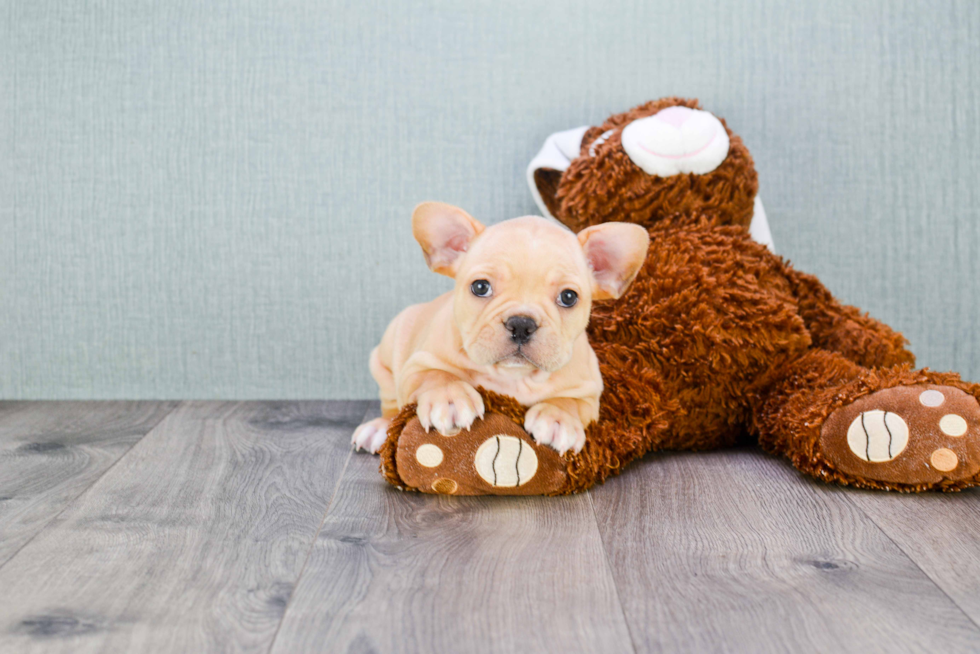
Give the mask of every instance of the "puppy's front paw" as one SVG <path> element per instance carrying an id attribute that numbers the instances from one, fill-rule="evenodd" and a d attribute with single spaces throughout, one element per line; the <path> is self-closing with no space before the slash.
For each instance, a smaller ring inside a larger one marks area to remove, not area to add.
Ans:
<path id="1" fill-rule="evenodd" d="M 377 453 L 386 440 L 388 427 L 390 426 L 391 420 L 386 418 L 377 418 L 368 422 L 362 424 L 355 430 L 351 441 L 356 450 L 365 450 L 373 454 Z"/>
<path id="2" fill-rule="evenodd" d="M 585 431 L 580 419 L 558 407 L 543 401 L 531 407 L 525 415 L 524 428 L 540 444 L 549 445 L 561 454 L 571 449 L 576 453 L 580 452 L 585 443 Z"/>
<path id="3" fill-rule="evenodd" d="M 456 435 L 462 428 L 469 429 L 477 417 L 482 418 L 485 410 L 482 397 L 470 384 L 460 381 L 455 381 L 442 386 L 420 393 L 417 399 L 417 407 L 416 412 L 421 424 L 427 432 L 433 427 L 444 436 Z"/>

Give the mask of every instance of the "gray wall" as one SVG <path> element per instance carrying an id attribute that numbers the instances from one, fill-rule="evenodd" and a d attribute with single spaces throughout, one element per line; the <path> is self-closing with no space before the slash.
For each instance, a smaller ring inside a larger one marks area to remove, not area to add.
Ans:
<path id="1" fill-rule="evenodd" d="M 433 297 L 449 284 L 426 270 L 409 231 L 410 210 L 419 200 L 436 199 L 462 205 L 487 223 L 534 211 L 522 177 L 525 164 L 551 131 L 596 121 L 647 99 L 672 94 L 698 97 L 742 135 L 753 153 L 778 249 L 803 269 L 819 274 L 836 294 L 907 333 L 923 364 L 980 379 L 980 2 L 813 1 L 799 2 L 554 1 L 433 2 L 111 1 L 0 0 L 0 398 L 357 397 L 374 395 L 365 360 L 387 322 L 403 305 Z"/>

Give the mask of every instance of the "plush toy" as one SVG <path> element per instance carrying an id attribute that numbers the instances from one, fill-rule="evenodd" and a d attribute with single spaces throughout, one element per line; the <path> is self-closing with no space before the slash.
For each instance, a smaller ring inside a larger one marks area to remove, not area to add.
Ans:
<path id="1" fill-rule="evenodd" d="M 562 455 L 537 443 L 521 428 L 525 409 L 512 399 L 483 391 L 487 416 L 451 438 L 423 430 L 409 405 L 394 419 L 381 452 L 383 475 L 399 488 L 446 494 L 561 494 L 581 491 L 621 471 L 631 460 L 653 450 L 703 450 L 729 446 L 746 437 L 754 439 L 768 452 L 786 457 L 801 471 L 819 479 L 858 487 L 904 491 L 959 490 L 980 483 L 980 385 L 964 382 L 955 374 L 913 369 L 914 358 L 901 335 L 853 307 L 841 305 L 815 277 L 797 271 L 772 252 L 751 157 L 741 139 L 695 101 L 669 98 L 643 104 L 598 126 L 561 133 L 550 139 L 529 171 L 533 191 L 543 210 L 574 230 L 609 221 L 635 222 L 647 228 L 652 242 L 643 269 L 623 298 L 595 304 L 588 332 L 605 380 L 598 421 L 588 427 L 584 450 Z"/>

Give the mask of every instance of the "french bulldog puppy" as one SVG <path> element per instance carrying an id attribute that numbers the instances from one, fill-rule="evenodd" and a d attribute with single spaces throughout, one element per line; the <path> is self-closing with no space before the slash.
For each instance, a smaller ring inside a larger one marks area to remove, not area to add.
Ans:
<path id="1" fill-rule="evenodd" d="M 485 411 L 477 386 L 513 397 L 528 408 L 523 427 L 537 441 L 563 453 L 571 449 L 578 453 L 585 444 L 585 427 L 597 418 L 602 384 L 598 362 L 585 333 L 593 300 L 621 297 L 647 257 L 648 232 L 638 225 L 612 222 L 589 227 L 576 235 L 556 222 L 530 215 L 486 227 L 460 208 L 437 202 L 425 202 L 416 207 L 412 217 L 414 238 L 420 243 L 430 270 L 455 279 L 455 289 L 427 303 L 409 306 L 393 320 L 370 357 L 370 369 L 381 390 L 382 417 L 360 425 L 351 439 L 356 448 L 377 452 L 386 439 L 387 426 L 402 406 L 417 402 L 417 415 L 423 427 L 448 436 L 470 427 Z"/>

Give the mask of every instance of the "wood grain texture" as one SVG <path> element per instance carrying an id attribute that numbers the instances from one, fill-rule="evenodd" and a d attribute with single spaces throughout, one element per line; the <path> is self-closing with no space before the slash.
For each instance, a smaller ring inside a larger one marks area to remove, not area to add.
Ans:
<path id="1" fill-rule="evenodd" d="M 667 455 L 649 458 L 592 492 L 599 526 L 637 651 L 733 651 L 756 652 L 817 651 L 852 652 L 885 651 L 974 651 L 980 641 L 980 629 L 881 530 L 838 491 L 803 478 L 784 462 L 751 450 Z M 906 496 L 900 500 L 914 506 L 921 498 Z"/>
<path id="2" fill-rule="evenodd" d="M 32 506 L 54 511 L 59 496 L 65 503 L 0 570 L 0 652 L 256 651 L 431 652 L 828 651 L 975 651 L 980 638 L 980 510 L 975 493 L 912 496 L 854 491 L 813 483 L 779 461 L 752 450 L 651 456 L 590 494 L 564 498 L 449 498 L 400 493 L 381 481 L 376 456 L 350 455 L 349 436 L 356 424 L 378 413 L 375 402 L 188 402 L 171 411 L 167 403 L 0 403 L 0 484 L 18 476 L 40 499 Z M 117 448 L 116 460 L 76 495 L 61 492 L 108 461 Z M 57 459 L 32 461 L 28 455 L 63 451 Z M 141 439 L 134 435 L 163 419 Z"/>
<path id="3" fill-rule="evenodd" d="M 629 636 L 601 547 L 588 495 L 558 498 L 441 497 L 396 491 L 380 478 L 377 458 L 357 453 L 351 461 L 286 614 L 273 651 L 283 653 L 300 651 L 405 653 L 412 652 L 632 652 Z"/>
<path id="4" fill-rule="evenodd" d="M 0 407 L 0 567 L 73 500 L 83 492 L 177 405 L 172 402 L 1 402 Z"/>
<path id="5" fill-rule="evenodd" d="M 104 476 L 0 570 L 0 651 L 174 651 L 267 651 L 349 453 L 349 436 L 366 411 L 367 402 L 258 403 L 187 403 L 169 415 Z"/>
<path id="6" fill-rule="evenodd" d="M 846 493 L 847 500 L 860 509 L 959 606 L 975 622 L 980 624 L 980 495 L 975 490 L 956 494 L 932 494 L 911 498 L 902 495 L 862 492 Z"/>

